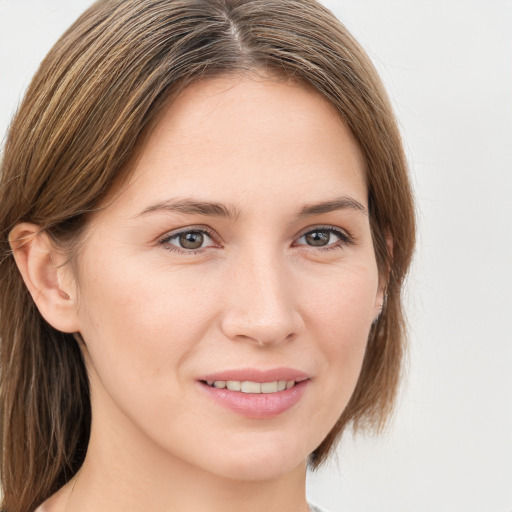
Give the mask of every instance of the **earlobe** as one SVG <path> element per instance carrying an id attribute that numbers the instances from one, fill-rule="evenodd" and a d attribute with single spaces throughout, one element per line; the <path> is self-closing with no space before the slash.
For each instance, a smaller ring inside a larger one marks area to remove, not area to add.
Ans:
<path id="1" fill-rule="evenodd" d="M 38 309 L 47 322 L 59 331 L 72 333 L 79 331 L 79 325 L 76 304 L 76 289 L 71 268 L 65 261 L 64 257 L 56 251 L 54 245 L 48 235 L 39 226 L 29 223 L 22 223 L 15 226 L 8 237 L 17 266 L 30 293 Z"/>
<path id="2" fill-rule="evenodd" d="M 373 324 L 376 324 L 379 319 L 386 304 L 387 298 L 387 292 L 386 288 L 382 288 L 384 289 L 379 289 L 375 306 L 375 308 Z"/>

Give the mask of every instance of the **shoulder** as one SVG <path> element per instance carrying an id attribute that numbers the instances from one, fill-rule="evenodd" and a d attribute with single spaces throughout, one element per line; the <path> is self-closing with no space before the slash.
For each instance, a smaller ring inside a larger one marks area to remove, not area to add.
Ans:
<path id="1" fill-rule="evenodd" d="M 66 509 L 66 504 L 68 500 L 70 492 L 70 487 L 67 483 L 66 485 L 54 494 L 41 504 L 34 512 L 62 512 Z"/>

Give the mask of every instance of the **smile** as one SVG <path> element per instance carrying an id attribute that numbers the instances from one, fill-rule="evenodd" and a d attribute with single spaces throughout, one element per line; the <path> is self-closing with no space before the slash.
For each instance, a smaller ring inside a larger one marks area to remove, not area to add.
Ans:
<path id="1" fill-rule="evenodd" d="M 220 380 L 212 381 L 210 380 L 205 383 L 211 387 L 219 389 L 227 389 L 231 391 L 239 391 L 243 393 L 254 394 L 263 394 L 276 393 L 294 387 L 296 383 L 294 380 L 283 380 L 268 382 L 241 381 L 231 380 L 226 381 Z"/>
<path id="2" fill-rule="evenodd" d="M 284 413 L 300 402 L 302 397 L 311 383 L 311 377 L 306 373 L 290 368 L 278 368 L 267 370 L 247 369 L 233 369 L 202 376 L 198 381 L 202 393 L 221 406 L 249 419 L 271 419 Z"/>

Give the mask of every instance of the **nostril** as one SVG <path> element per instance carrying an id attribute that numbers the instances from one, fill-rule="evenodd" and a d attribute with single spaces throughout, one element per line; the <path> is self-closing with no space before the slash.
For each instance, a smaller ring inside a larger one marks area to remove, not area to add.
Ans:
<path id="1" fill-rule="evenodd" d="M 277 304 L 256 304 L 253 309 L 239 309 L 235 306 L 224 312 L 221 322 L 221 329 L 226 337 L 234 341 L 251 342 L 263 346 L 273 345 L 294 340 L 304 330 L 304 323 L 300 314 L 287 304 L 281 303 Z"/>

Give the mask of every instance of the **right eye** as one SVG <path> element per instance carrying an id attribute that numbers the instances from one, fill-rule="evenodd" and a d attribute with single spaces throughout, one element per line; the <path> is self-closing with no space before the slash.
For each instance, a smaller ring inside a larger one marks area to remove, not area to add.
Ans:
<path id="1" fill-rule="evenodd" d="M 209 232 L 203 229 L 189 229 L 174 233 L 169 234 L 160 240 L 160 243 L 165 246 L 166 249 L 186 254 L 193 254 L 207 247 L 215 246 L 216 245 Z"/>

